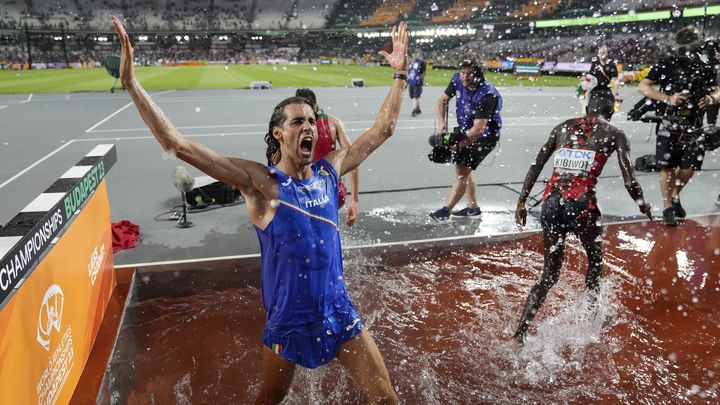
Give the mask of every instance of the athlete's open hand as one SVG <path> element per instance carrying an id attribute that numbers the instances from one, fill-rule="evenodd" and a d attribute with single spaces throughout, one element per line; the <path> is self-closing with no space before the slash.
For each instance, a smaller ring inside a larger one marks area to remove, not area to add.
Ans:
<path id="1" fill-rule="evenodd" d="M 130 42 L 129 36 L 126 32 L 124 27 L 118 17 L 114 16 L 111 16 L 112 22 L 120 41 L 121 49 L 120 76 L 121 82 L 126 89 L 135 78 L 133 54 L 133 48 Z"/>
<path id="2" fill-rule="evenodd" d="M 391 35 L 392 41 L 392 53 L 390 54 L 383 50 L 379 52 L 396 72 L 407 74 L 407 53 L 409 38 L 409 33 L 407 30 L 407 26 L 404 22 L 400 22 L 397 27 L 393 27 Z"/>
<path id="3" fill-rule="evenodd" d="M 350 201 L 348 205 L 346 221 L 346 225 L 350 227 L 354 225 L 358 217 L 358 203 L 354 201 Z"/>
<path id="4" fill-rule="evenodd" d="M 519 227 L 524 227 L 526 224 L 527 213 L 526 208 L 524 203 L 518 203 L 515 214 L 515 218 L 516 222 Z"/>

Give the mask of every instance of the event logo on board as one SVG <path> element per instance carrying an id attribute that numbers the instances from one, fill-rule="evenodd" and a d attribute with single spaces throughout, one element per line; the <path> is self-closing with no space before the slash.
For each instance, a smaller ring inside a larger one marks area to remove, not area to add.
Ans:
<path id="1" fill-rule="evenodd" d="M 94 249 L 90 258 L 90 260 L 87 266 L 88 270 L 88 274 L 91 280 L 91 286 L 95 284 L 98 274 L 102 266 L 102 264 L 105 258 L 106 248 L 103 242 L 98 250 L 97 245 Z"/>
<path id="2" fill-rule="evenodd" d="M 57 284 L 52 284 L 45 293 L 38 316 L 37 335 L 37 341 L 49 352 L 50 343 L 53 333 L 53 329 L 58 333 L 61 327 L 62 315 L 64 304 L 64 294 L 61 288 Z"/>

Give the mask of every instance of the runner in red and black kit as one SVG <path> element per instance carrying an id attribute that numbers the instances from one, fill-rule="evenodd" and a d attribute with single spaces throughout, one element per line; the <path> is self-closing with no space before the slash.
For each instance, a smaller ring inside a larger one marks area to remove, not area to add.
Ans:
<path id="1" fill-rule="evenodd" d="M 624 132 L 608 122 L 613 113 L 614 96 L 608 91 L 592 92 L 585 117 L 568 120 L 553 129 L 548 140 L 542 147 L 525 179 L 516 210 L 517 225 L 525 226 L 527 213 L 525 203 L 543 167 L 550 157 L 554 154 L 554 170 L 545 192 L 541 213 L 544 247 L 544 268 L 540 280 L 531 290 L 519 325 L 513 337 L 517 342 L 522 343 L 527 333 L 530 323 L 543 303 L 550 288 L 557 282 L 563 258 L 565 237 L 568 232 L 574 232 L 580 240 L 588 256 L 588 272 L 586 278 L 586 285 L 593 301 L 597 293 L 603 265 L 602 256 L 602 228 L 596 196 L 596 181 L 611 154 L 617 150 L 620 167 L 627 191 L 645 215 L 652 218 L 650 206 L 645 203 L 642 190 L 634 175 L 630 158 L 630 147 Z"/>

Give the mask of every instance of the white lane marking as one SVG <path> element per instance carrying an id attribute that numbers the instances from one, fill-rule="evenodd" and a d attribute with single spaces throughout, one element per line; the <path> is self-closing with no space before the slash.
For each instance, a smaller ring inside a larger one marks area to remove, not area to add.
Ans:
<path id="1" fill-rule="evenodd" d="M 204 129 L 221 128 L 244 127 L 267 127 L 267 124 L 233 124 L 229 125 L 220 125 L 198 126 L 189 126 L 175 127 L 179 130 L 190 129 Z M 104 133 L 127 132 L 133 132 L 146 131 L 150 129 L 147 126 L 142 128 L 135 128 L 113 129 L 103 129 L 91 131 L 94 133 Z"/>
<path id="2" fill-rule="evenodd" d="M 195 126 L 183 126 L 175 127 L 179 130 L 194 129 L 232 128 L 261 127 L 267 127 L 267 123 L 261 123 L 257 124 L 237 124 L 217 125 Z M 536 116 L 534 117 L 503 117 L 504 121 L 528 120 L 533 122 L 525 125 L 535 125 L 542 121 L 549 121 L 553 123 L 558 123 L 567 118 L 543 116 Z M 89 132 L 95 133 L 137 132 L 148 131 L 148 127 L 141 127 L 137 128 L 103 129 L 93 130 Z M 398 124 L 421 123 L 434 123 L 435 119 L 419 119 L 415 120 L 399 120 Z M 351 125 L 370 125 L 374 123 L 374 120 L 362 120 L 360 121 L 342 121 L 346 126 Z M 519 125 L 512 122 L 508 122 L 503 125 L 508 126 Z M 412 128 L 426 128 L 413 126 Z"/>
<path id="3" fill-rule="evenodd" d="M 110 137 L 92 138 L 76 139 L 73 141 L 80 142 L 96 142 L 111 141 L 132 140 L 136 140 L 155 139 L 155 136 L 137 136 L 133 137 Z M 192 138 L 213 137 L 217 136 L 221 137 L 226 136 L 253 135 L 262 135 L 267 132 L 228 132 L 226 133 L 220 133 L 198 134 L 184 134 L 183 136 L 187 138 Z"/>
<path id="4" fill-rule="evenodd" d="M 7 105 L 1 105 L 0 108 L 1 109 L 7 108 L 9 106 Z"/>
<path id="5" fill-rule="evenodd" d="M 34 94 L 30 93 L 28 98 L 25 100 L 18 103 L 20 104 L 24 104 L 30 102 L 33 96 L 33 95 Z"/>
<path id="6" fill-rule="evenodd" d="M 75 139 L 76 142 L 91 142 L 110 141 L 131 140 L 154 139 L 154 136 L 131 136 L 119 137 L 107 136 L 105 137 L 89 138 Z M 196 137 L 231 136 L 254 135 L 261 135 L 266 133 L 263 131 L 250 131 L 246 132 L 225 132 L 201 134 L 183 134 L 183 136 L 191 138 Z M 557 125 L 557 121 L 551 122 L 508 123 L 504 123 L 503 128 L 522 127 L 535 127 L 539 126 L 544 127 L 553 126 Z M 435 125 L 410 125 L 408 126 L 399 126 L 395 129 L 397 130 L 436 129 Z M 149 132 L 149 128 L 138 128 L 136 129 L 122 131 L 125 132 Z M 345 128 L 349 132 L 362 132 L 367 131 L 367 128 Z M 641 122 L 623 122 L 621 127 L 629 125 L 646 125 Z M 211 126 L 209 127 L 191 127 L 194 129 L 213 128 L 220 127 L 233 127 L 231 126 Z M 91 133 L 112 132 L 120 132 L 117 130 L 98 130 Z M 265 125 L 260 125 L 250 124 L 249 126 L 267 126 Z"/>
<path id="7" fill-rule="evenodd" d="M 71 140 L 31 165 L 22 171 L 0 185 L 0 189 L 27 172 L 73 142 L 99 142 L 111 140 L 137 140 L 154 139 L 154 136 L 138 136 L 136 137 L 109 137 L 78 139 Z M 543 120 L 559 121 L 558 117 L 543 117 L 518 117 L 522 119 L 535 120 L 535 122 L 523 123 L 505 123 L 503 127 L 522 127 L 544 125 L 551 125 L 555 123 L 542 123 L 536 121 Z M 220 133 L 198 134 L 187 134 L 183 136 L 194 138 L 221 136 L 261 135 L 266 132 L 251 131 L 253 132 L 234 132 Z M 404 126 L 395 128 L 399 130 L 434 129 L 436 126 L 414 126 Z M 136 131 L 148 131 L 147 126 L 146 128 L 118 130 L 101 130 L 93 131 L 93 133 L 105 132 Z M 426 120 L 415 120 L 399 121 L 400 123 L 415 122 L 433 122 L 434 120 L 424 119 Z M 96 125 L 99 125 L 131 104 L 131 102 Z M 347 121 L 346 123 L 360 124 L 361 123 L 372 123 L 375 121 Z M 231 126 L 212 126 L 202 127 L 198 126 L 191 129 L 196 129 L 222 127 L 233 127 Z M 265 124 L 238 124 L 237 126 L 265 126 Z M 631 124 L 642 125 L 646 124 L 639 122 L 623 122 L 623 126 Z M 352 132 L 364 131 L 367 129 L 347 129 Z"/>
<path id="8" fill-rule="evenodd" d="M 75 142 L 75 140 L 70 140 L 43 157 L 23 170 L 1 184 L 0 185 L 0 190 L 5 186 L 35 167 L 49 158 L 69 145 Z"/>
<path id="9" fill-rule="evenodd" d="M 116 111 L 105 118 L 88 129 L 84 132 L 89 133 L 93 131 L 93 130 L 107 121 L 133 104 L 133 102 L 131 101 Z M 152 94 L 153 96 L 157 96 L 169 93 L 175 91 L 173 90 L 168 90 L 161 92 Z"/>
<path id="10" fill-rule="evenodd" d="M 121 112 L 135 103 L 131 101 L 105 118 L 88 129 L 84 132 L 88 133 L 92 132 L 95 128 L 101 125 Z"/>

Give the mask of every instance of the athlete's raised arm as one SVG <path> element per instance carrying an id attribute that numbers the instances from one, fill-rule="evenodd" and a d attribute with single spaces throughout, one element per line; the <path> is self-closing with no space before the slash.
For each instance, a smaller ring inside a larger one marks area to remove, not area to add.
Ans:
<path id="1" fill-rule="evenodd" d="M 367 157 L 394 133 L 403 99 L 403 94 L 406 86 L 407 70 L 407 53 L 409 33 L 405 22 L 401 22 L 398 26 L 393 28 L 391 35 L 393 47 L 391 55 L 384 51 L 379 52 L 394 70 L 395 74 L 390 91 L 380 109 L 373 125 L 355 141 L 347 151 L 338 151 L 337 154 L 340 176 L 358 167 Z"/>
<path id="2" fill-rule="evenodd" d="M 183 136 L 140 84 L 135 75 L 132 44 L 123 26 L 118 17 L 112 16 L 112 22 L 119 37 L 121 48 L 120 79 L 131 97 L 144 121 L 165 151 L 175 154 L 178 158 L 190 164 L 214 178 L 231 185 L 246 193 L 251 189 L 260 191 L 268 199 L 273 198 L 271 194 L 272 182 L 265 166 L 259 163 L 237 158 L 229 158 L 197 142 L 188 139 Z"/>

